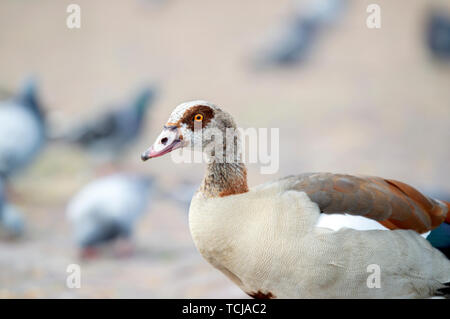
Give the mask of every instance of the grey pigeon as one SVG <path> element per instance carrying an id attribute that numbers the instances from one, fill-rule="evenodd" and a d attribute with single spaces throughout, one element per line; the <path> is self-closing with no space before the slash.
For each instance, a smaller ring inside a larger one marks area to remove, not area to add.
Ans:
<path id="1" fill-rule="evenodd" d="M 69 221 L 73 224 L 75 241 L 81 249 L 82 256 L 86 257 L 95 249 L 105 244 L 113 242 L 119 239 L 128 240 L 132 234 L 135 224 L 140 216 L 146 211 L 149 200 L 153 194 L 154 186 L 153 178 L 123 173 L 118 173 L 112 175 L 100 178 L 88 184 L 78 193 L 72 198 L 67 207 L 67 214 Z"/>
<path id="2" fill-rule="evenodd" d="M 105 156 L 112 160 L 116 159 L 118 155 L 138 137 L 143 127 L 145 115 L 149 107 L 152 103 L 156 95 L 156 88 L 151 89 L 147 88 L 140 92 L 134 100 L 118 107 L 113 107 L 108 111 L 74 129 L 66 136 L 68 141 L 79 145 L 90 152 L 91 154 Z"/>
<path id="3" fill-rule="evenodd" d="M 341 12 L 346 0 L 310 0 L 309 5 L 304 8 L 303 6 L 296 10 L 282 27 L 278 31 L 272 42 L 257 56 L 256 63 L 258 66 L 271 65 L 288 65 L 305 60 L 308 56 L 318 37 L 324 26 L 331 24 Z"/>
<path id="4" fill-rule="evenodd" d="M 426 39 L 427 45 L 429 49 L 433 56 L 439 59 L 446 60 L 450 59 L 450 15 L 442 11 L 432 10 L 429 14 L 427 19 L 426 26 Z"/>
<path id="5" fill-rule="evenodd" d="M 21 170 L 33 161 L 45 143 L 46 129 L 44 114 L 37 97 L 37 92 L 36 81 L 30 78 L 26 82 L 21 92 L 16 96 L 8 100 L 0 101 L 0 179 L 6 179 L 17 172 Z"/>

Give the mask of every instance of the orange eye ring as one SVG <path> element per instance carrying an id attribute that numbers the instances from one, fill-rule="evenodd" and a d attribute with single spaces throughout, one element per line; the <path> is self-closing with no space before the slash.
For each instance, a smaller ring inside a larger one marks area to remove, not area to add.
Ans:
<path id="1" fill-rule="evenodd" d="M 203 120 L 203 115 L 201 114 L 196 114 L 194 118 L 195 121 L 200 122 Z"/>

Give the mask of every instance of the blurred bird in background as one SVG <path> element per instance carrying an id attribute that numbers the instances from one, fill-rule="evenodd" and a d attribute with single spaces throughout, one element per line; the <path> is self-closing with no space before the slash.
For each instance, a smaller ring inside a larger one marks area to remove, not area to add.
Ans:
<path id="1" fill-rule="evenodd" d="M 156 97 L 157 91 L 155 87 L 142 89 L 133 100 L 117 106 L 112 106 L 110 110 L 100 115 L 92 120 L 88 120 L 71 131 L 66 134 L 65 140 L 71 143 L 75 143 L 90 153 L 96 161 L 101 163 L 110 162 L 117 162 L 124 153 L 124 150 L 134 142 L 139 136 L 143 128 L 146 113 Z"/>
<path id="2" fill-rule="evenodd" d="M 97 256 L 100 248 L 109 243 L 116 243 L 115 251 L 121 256 L 128 255 L 132 252 L 132 246 L 130 240 L 136 221 L 146 210 L 154 189 L 154 181 L 150 177 L 119 173 L 97 179 L 86 186 L 72 198 L 67 207 L 67 217 L 73 226 L 75 242 L 81 248 L 81 258 L 91 258 Z"/>
<path id="3" fill-rule="evenodd" d="M 0 237 L 3 238 L 13 239 L 19 237 L 23 234 L 24 230 L 25 223 L 24 218 L 21 212 L 16 208 L 12 205 L 8 203 L 5 197 L 3 184 L 0 181 Z"/>
<path id="4" fill-rule="evenodd" d="M 145 210 L 150 197 L 153 193 L 155 182 L 149 177 L 138 176 L 122 172 L 118 164 L 129 147 L 139 136 L 144 127 L 145 117 L 157 94 L 157 87 L 146 87 L 139 91 L 135 98 L 125 103 L 111 106 L 109 110 L 63 134 L 63 140 L 72 145 L 77 145 L 89 153 L 101 172 L 101 177 L 88 184 L 77 194 L 72 198 L 67 207 L 67 215 L 74 228 L 75 240 L 80 249 L 81 258 L 91 258 L 98 255 L 100 248 L 108 247 L 107 243 L 114 243 L 113 248 L 118 255 L 129 255 L 132 250 L 130 239 L 136 221 Z"/>
<path id="5" fill-rule="evenodd" d="M 272 65 L 289 65 L 306 60 L 310 53 L 322 30 L 332 25 L 342 12 L 346 4 L 346 0 L 310 0 L 307 5 L 297 4 L 296 9 L 287 20 L 274 35 L 272 41 L 256 56 L 255 63 L 257 67 Z"/>
<path id="6" fill-rule="evenodd" d="M 435 58 L 442 60 L 450 60 L 450 14 L 442 10 L 432 9 L 428 14 L 426 25 L 426 43 L 430 51 Z"/>
<path id="7" fill-rule="evenodd" d="M 46 124 L 43 111 L 37 96 L 37 82 L 33 77 L 26 80 L 20 93 L 9 99 L 0 102 L 0 178 L 6 180 L 10 177 L 23 169 L 34 160 L 36 156 L 45 144 L 46 134 Z"/>

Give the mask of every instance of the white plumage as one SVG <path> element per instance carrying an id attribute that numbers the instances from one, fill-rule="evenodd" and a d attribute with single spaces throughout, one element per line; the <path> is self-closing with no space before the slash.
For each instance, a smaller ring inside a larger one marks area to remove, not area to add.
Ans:
<path id="1" fill-rule="evenodd" d="M 189 214 L 191 231 L 195 244 L 205 259 L 235 282 L 241 289 L 251 295 L 259 293 L 281 298 L 413 298 L 432 296 L 446 282 L 450 282 L 450 262 L 424 239 L 412 230 L 397 230 L 391 231 L 375 230 L 359 231 L 348 228 L 337 231 L 317 226 L 320 214 L 318 206 L 303 192 L 293 190 L 283 181 L 258 186 L 243 194 L 218 198 L 205 198 L 200 192 L 193 198 Z M 369 274 L 367 266 L 375 264 L 379 266 L 381 271 L 381 288 L 371 288 L 366 284 Z"/>

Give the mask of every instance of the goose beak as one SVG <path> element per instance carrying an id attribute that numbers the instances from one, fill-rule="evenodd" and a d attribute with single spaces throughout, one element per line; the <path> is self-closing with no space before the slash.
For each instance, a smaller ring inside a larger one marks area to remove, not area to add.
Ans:
<path id="1" fill-rule="evenodd" d="M 163 130 L 156 140 L 154 144 L 147 150 L 141 154 L 142 162 L 152 158 L 159 157 L 172 151 L 179 148 L 183 147 L 184 143 L 183 138 L 178 127 L 176 126 L 164 126 Z"/>

